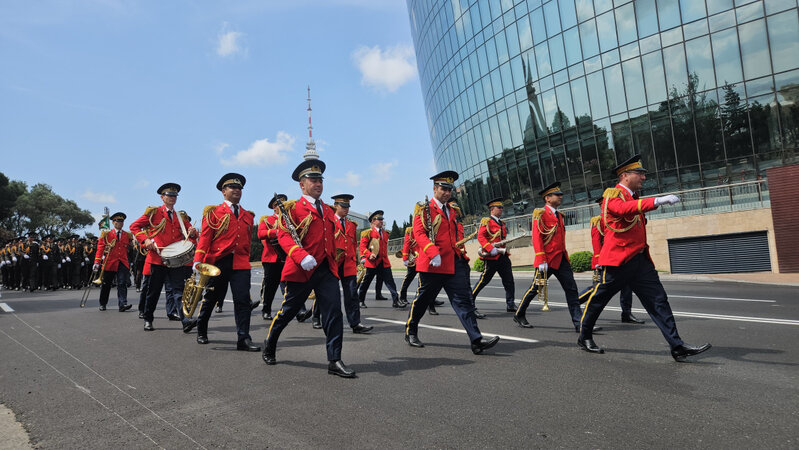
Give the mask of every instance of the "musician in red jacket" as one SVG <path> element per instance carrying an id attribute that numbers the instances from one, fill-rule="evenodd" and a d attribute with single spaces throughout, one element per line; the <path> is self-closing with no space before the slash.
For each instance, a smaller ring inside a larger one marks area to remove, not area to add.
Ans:
<path id="1" fill-rule="evenodd" d="M 127 303 L 127 283 L 130 276 L 128 256 L 128 251 L 131 245 L 132 237 L 130 233 L 122 230 L 126 216 L 123 212 L 117 212 L 110 216 L 114 229 L 101 232 L 94 261 L 94 271 L 99 270 L 103 263 L 105 264 L 103 275 L 99 301 L 101 311 L 105 311 L 113 281 L 116 280 L 118 305 L 120 312 L 126 311 L 133 306 Z"/>
<path id="2" fill-rule="evenodd" d="M 582 316 L 580 307 L 578 290 L 574 278 L 565 244 L 565 227 L 563 215 L 556 209 L 561 205 L 563 194 L 560 188 L 561 182 L 555 182 L 538 193 L 546 203 L 544 208 L 535 209 L 533 213 L 532 240 L 535 253 L 534 266 L 537 274 L 542 271 L 547 279 L 552 275 L 556 277 L 564 291 L 569 311 L 575 331 L 579 332 L 580 321 Z M 525 294 L 513 318 L 514 322 L 524 328 L 532 328 L 525 315 L 530 302 L 538 295 L 538 286 L 534 281 Z"/>
<path id="3" fill-rule="evenodd" d="M 281 279 L 286 283 L 284 300 L 280 310 L 271 323 L 264 343 L 263 360 L 268 365 L 276 365 L 276 347 L 281 332 L 298 313 L 313 289 L 315 293 L 317 306 L 320 310 L 323 328 L 326 336 L 326 346 L 328 362 L 328 373 L 347 378 L 355 378 L 355 372 L 347 367 L 341 360 L 343 333 L 343 323 L 336 254 L 335 236 L 337 219 L 333 209 L 322 202 L 324 162 L 317 159 L 308 159 L 299 164 L 292 174 L 292 179 L 298 182 L 303 195 L 298 200 L 279 204 L 279 225 L 278 240 L 287 255 Z"/>
<path id="4" fill-rule="evenodd" d="M 339 194 L 331 197 L 334 201 L 333 205 L 335 212 L 336 227 L 335 236 L 337 268 L 343 294 L 343 302 L 348 322 L 354 333 L 359 334 L 367 333 L 372 330 L 373 326 L 366 326 L 361 323 L 359 302 L 356 287 L 358 250 L 357 229 L 357 224 L 347 218 L 350 206 L 350 202 L 355 197 L 350 194 Z M 320 308 L 315 303 L 313 313 L 313 328 L 318 329 L 322 328 Z"/>
<path id="5" fill-rule="evenodd" d="M 709 343 L 699 346 L 686 345 L 678 334 L 673 314 L 665 292 L 650 256 L 646 236 L 645 213 L 656 209 L 661 205 L 678 203 L 680 199 L 675 194 L 641 199 L 636 192 L 641 189 L 646 178 L 646 172 L 641 163 L 641 155 L 636 155 L 613 169 L 613 174 L 620 180 L 615 187 L 606 189 L 603 195 L 602 220 L 606 228 L 604 240 L 597 265 L 602 266 L 601 281 L 595 286 L 586 303 L 578 344 L 583 349 L 592 353 L 605 353 L 592 339 L 593 326 L 610 298 L 626 285 L 630 286 L 671 347 L 671 355 L 678 362 L 685 361 L 687 357 L 701 353 L 712 347 Z"/>
<path id="6" fill-rule="evenodd" d="M 261 260 L 264 272 L 264 276 L 261 289 L 261 301 L 263 304 L 262 316 L 264 320 L 272 320 L 271 308 L 278 286 L 284 292 L 285 284 L 281 282 L 281 274 L 285 263 L 286 255 L 278 242 L 278 228 L 277 223 L 278 215 L 276 211 L 271 215 L 261 217 L 259 224 L 257 233 L 258 237 L 263 243 L 263 249 Z M 279 199 L 284 202 L 288 200 L 286 194 L 277 194 L 268 202 L 268 207 L 274 211 L 276 208 L 276 201 Z"/>
<path id="7" fill-rule="evenodd" d="M 452 195 L 453 183 L 459 177 L 456 171 L 445 171 L 431 177 L 434 183 L 433 190 L 433 199 L 425 204 L 417 205 L 413 219 L 413 234 L 420 251 L 417 261 L 417 270 L 420 284 L 416 298 L 412 302 L 405 332 L 405 340 L 411 347 L 425 347 L 418 337 L 418 326 L 420 321 L 443 287 L 470 341 L 473 353 L 478 354 L 492 347 L 500 340 L 498 336 L 485 340 L 479 330 L 471 298 L 471 289 L 469 281 L 469 267 L 464 255 L 457 246 L 458 232 L 458 223 L 455 212 L 446 205 Z"/>
<path id="8" fill-rule="evenodd" d="M 491 217 L 482 218 L 477 237 L 482 250 L 487 253 L 480 257 L 484 262 L 484 270 L 472 293 L 473 302 L 476 307 L 476 299 L 481 290 L 488 284 L 497 272 L 500 276 L 505 291 L 507 312 L 515 312 L 517 308 L 514 300 L 515 296 L 515 287 L 509 250 L 504 245 L 493 245 L 507 239 L 508 232 L 505 224 L 501 219 L 504 209 L 503 198 L 499 197 L 486 203 Z M 484 314 L 476 311 L 477 318 L 485 318 Z"/>
<path id="9" fill-rule="evenodd" d="M 195 324 L 184 317 L 180 305 L 186 274 L 183 267 L 170 268 L 164 265 L 160 255 L 161 249 L 173 243 L 181 241 L 189 237 L 197 237 L 197 231 L 190 223 L 184 215 L 180 215 L 174 208 L 181 188 L 178 183 L 166 183 L 158 188 L 157 192 L 164 204 L 159 207 L 150 206 L 145 210 L 144 214 L 130 225 L 130 230 L 141 246 L 149 251 L 145 263 L 150 266 L 150 282 L 147 290 L 144 317 L 145 322 L 144 331 L 154 331 L 153 323 L 154 313 L 164 284 L 168 283 L 168 291 L 172 293 L 173 299 L 178 316 L 169 318 L 173 320 L 179 320 L 183 322 L 184 332 L 190 331 Z M 185 228 L 187 236 L 182 233 Z"/>
<path id="10" fill-rule="evenodd" d="M 416 260 L 419 251 L 418 246 L 413 236 L 413 229 L 412 226 L 406 228 L 403 242 L 402 255 L 403 264 L 408 270 L 401 286 L 399 298 L 401 302 L 407 303 L 407 292 L 412 282 L 417 275 L 416 264 Z"/>
<path id="11" fill-rule="evenodd" d="M 253 308 L 250 297 L 251 267 L 249 259 L 254 219 L 254 213 L 241 207 L 240 202 L 246 180 L 243 175 L 236 173 L 226 173 L 218 182 L 216 187 L 222 194 L 224 201 L 218 205 L 210 205 L 204 208 L 202 222 L 202 229 L 194 257 L 194 269 L 199 263 L 212 264 L 221 270 L 220 275 L 210 278 L 199 315 L 197 321 L 197 343 L 203 345 L 209 342 L 207 335 L 208 323 L 215 305 L 226 296 L 229 284 L 232 293 L 237 337 L 237 351 L 261 351 L 260 347 L 253 344 L 249 333 L 251 312 Z"/>
<path id="12" fill-rule="evenodd" d="M 598 262 L 599 257 L 603 243 L 606 229 L 602 221 L 602 216 L 600 215 L 591 218 L 590 222 L 591 228 L 592 246 L 593 250 L 591 267 L 594 271 L 595 276 L 602 269 Z M 631 313 L 632 303 L 632 289 L 628 286 L 624 286 L 621 290 L 620 296 L 621 322 L 626 323 L 642 324 L 646 321 L 637 318 Z M 597 281 L 579 294 L 580 303 L 582 304 L 586 302 Z M 600 197 L 595 202 L 601 206 L 604 199 Z"/>
<path id="13" fill-rule="evenodd" d="M 359 246 L 366 271 L 364 278 L 361 283 L 358 294 L 361 307 L 365 307 L 365 301 L 366 293 L 373 278 L 377 275 L 381 276 L 391 295 L 393 308 L 402 308 L 407 307 L 407 302 L 400 302 L 390 265 L 388 254 L 388 233 L 383 229 L 384 219 L 382 210 L 377 210 L 368 217 L 372 228 L 362 231 Z M 378 246 L 376 254 L 372 243 Z"/>

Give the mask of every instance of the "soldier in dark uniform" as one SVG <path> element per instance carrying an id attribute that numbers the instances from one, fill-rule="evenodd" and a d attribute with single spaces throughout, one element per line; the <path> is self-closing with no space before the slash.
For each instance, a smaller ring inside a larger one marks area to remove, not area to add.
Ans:
<path id="1" fill-rule="evenodd" d="M 347 367 L 341 360 L 341 353 L 343 337 L 343 322 L 336 256 L 335 236 L 336 226 L 335 211 L 320 200 L 323 190 L 323 173 L 326 165 L 320 160 L 313 159 L 303 161 L 293 172 L 292 179 L 298 182 L 303 194 L 297 201 L 284 203 L 286 216 L 280 214 L 278 239 L 287 256 L 282 275 L 286 285 L 285 297 L 280 310 L 271 323 L 264 343 L 263 360 L 268 365 L 276 364 L 276 346 L 281 332 L 300 310 L 312 290 L 316 293 L 316 303 L 320 309 L 326 341 L 329 374 L 350 378 L 356 377 L 355 371 Z M 292 223 L 296 228 L 296 235 L 291 229 Z"/>
<path id="2" fill-rule="evenodd" d="M 41 261 L 40 266 L 41 286 L 46 290 L 53 290 L 57 289 L 56 270 L 56 261 L 61 259 L 59 258 L 57 246 L 53 243 L 53 235 L 48 235 L 44 237 L 44 241 L 40 248 Z"/>
<path id="3" fill-rule="evenodd" d="M 709 343 L 696 347 L 685 344 L 678 334 L 673 314 L 667 299 L 667 295 L 661 283 L 650 256 L 646 237 L 645 212 L 657 209 L 660 205 L 677 203 L 681 200 L 674 195 L 640 199 L 636 192 L 640 190 L 646 177 L 646 172 L 640 161 L 640 155 L 636 155 L 613 169 L 613 174 L 619 181 L 615 188 L 607 188 L 603 194 L 602 217 L 606 232 L 598 262 L 602 269 L 601 280 L 589 295 L 583 314 L 578 345 L 590 353 L 605 353 L 592 339 L 592 329 L 607 302 L 622 288 L 629 285 L 662 333 L 671 347 L 671 355 L 678 362 L 685 361 L 686 357 L 701 353 L 712 347 Z"/>
<path id="4" fill-rule="evenodd" d="M 476 308 L 476 299 L 480 292 L 491 280 L 496 272 L 500 275 L 506 296 L 506 311 L 515 312 L 517 307 L 514 301 L 515 295 L 515 286 L 510 258 L 510 253 L 506 247 L 492 245 L 506 239 L 508 234 L 507 228 L 501 219 L 504 207 L 502 198 L 496 198 L 487 203 L 490 217 L 482 218 L 477 237 L 482 249 L 487 253 L 480 257 L 484 262 L 484 270 L 472 293 L 473 302 Z M 476 311 L 477 318 L 485 318 L 485 315 Z"/>
<path id="5" fill-rule="evenodd" d="M 455 171 L 445 171 L 431 177 L 434 182 L 434 197 L 427 205 L 417 206 L 413 219 L 413 233 L 420 250 L 417 262 L 420 284 L 417 297 L 412 302 L 405 333 L 405 340 L 411 347 L 425 347 L 418 337 L 418 324 L 428 308 L 433 303 L 443 287 L 451 304 L 468 335 L 473 353 L 479 354 L 495 345 L 499 340 L 498 336 L 485 340 L 479 330 L 472 302 L 468 263 L 457 245 L 459 230 L 456 215 L 447 205 L 454 188 L 453 182 L 459 177 Z"/>

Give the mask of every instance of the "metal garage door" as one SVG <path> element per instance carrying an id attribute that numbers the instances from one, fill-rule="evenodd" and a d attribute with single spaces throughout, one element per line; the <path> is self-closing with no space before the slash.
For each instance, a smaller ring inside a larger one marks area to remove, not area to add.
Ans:
<path id="1" fill-rule="evenodd" d="M 672 239 L 668 239 L 671 273 L 727 273 L 769 271 L 771 270 L 767 231 L 754 232 Z"/>

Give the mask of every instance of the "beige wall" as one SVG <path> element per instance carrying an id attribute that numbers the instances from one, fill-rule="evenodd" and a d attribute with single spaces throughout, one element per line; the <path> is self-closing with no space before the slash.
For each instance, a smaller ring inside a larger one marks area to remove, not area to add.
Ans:
<path id="1" fill-rule="evenodd" d="M 650 220 L 647 225 L 647 237 L 652 258 L 658 270 L 669 271 L 670 267 L 667 239 L 767 230 L 772 272 L 779 273 L 771 212 L 771 208 L 744 211 Z M 576 230 L 567 230 L 566 238 L 567 250 L 571 253 L 579 251 L 591 251 L 590 227 Z M 511 249 L 511 258 L 514 266 L 532 265 L 534 253 L 531 246 Z M 472 260 L 476 258 L 478 246 L 476 238 L 465 245 Z M 391 255 L 391 266 L 396 269 L 403 267 L 402 260 Z M 528 244 L 531 238 L 523 238 Z"/>

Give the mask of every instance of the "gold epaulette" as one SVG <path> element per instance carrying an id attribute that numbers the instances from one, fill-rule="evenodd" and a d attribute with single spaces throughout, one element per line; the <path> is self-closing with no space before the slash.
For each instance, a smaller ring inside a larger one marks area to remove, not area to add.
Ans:
<path id="1" fill-rule="evenodd" d="M 533 211 L 532 216 L 534 220 L 538 220 L 542 216 L 545 211 L 545 209 L 543 208 L 538 208 Z"/>
<path id="2" fill-rule="evenodd" d="M 148 206 L 145 210 L 144 215 L 148 216 L 152 216 L 159 208 L 154 206 Z"/>
<path id="3" fill-rule="evenodd" d="M 204 216 L 202 217 L 207 217 L 209 213 L 215 209 L 218 205 L 209 205 L 205 207 L 204 207 L 202 215 Z"/>
<path id="4" fill-rule="evenodd" d="M 128 236 L 131 241 L 135 240 L 134 239 L 134 237 L 132 233 L 130 232 L 125 232 Z"/>
<path id="5" fill-rule="evenodd" d="M 425 206 L 423 202 L 420 202 L 415 205 L 413 215 L 415 216 L 419 216 L 423 213 Z"/>
<path id="6" fill-rule="evenodd" d="M 595 216 L 590 219 L 590 225 L 593 227 L 598 226 L 601 221 L 601 216 Z"/>
<path id="7" fill-rule="evenodd" d="M 364 230 L 361 233 L 361 238 L 363 238 L 369 235 L 371 231 L 371 228 Z"/>
<path id="8" fill-rule="evenodd" d="M 481 219 L 480 224 L 481 226 L 485 226 L 487 227 L 490 221 L 491 220 L 487 217 Z"/>
<path id="9" fill-rule="evenodd" d="M 450 206 L 454 212 L 455 210 L 456 216 L 457 217 L 462 217 L 462 212 L 460 208 L 460 207 L 452 205 L 451 206 Z"/>
<path id="10" fill-rule="evenodd" d="M 296 200 L 289 200 L 281 203 L 283 204 L 283 205 L 287 212 L 293 209 L 296 203 Z"/>
<path id="11" fill-rule="evenodd" d="M 269 216 L 270 215 L 263 215 L 265 216 L 261 216 L 259 220 L 259 225 L 262 222 L 266 222 Z"/>
<path id="12" fill-rule="evenodd" d="M 602 196 L 604 198 L 612 198 L 623 197 L 623 194 L 621 189 L 615 188 L 607 188 L 604 192 Z"/>
<path id="13" fill-rule="evenodd" d="M 405 234 L 412 234 L 413 230 L 413 228 L 412 226 L 405 228 Z"/>

